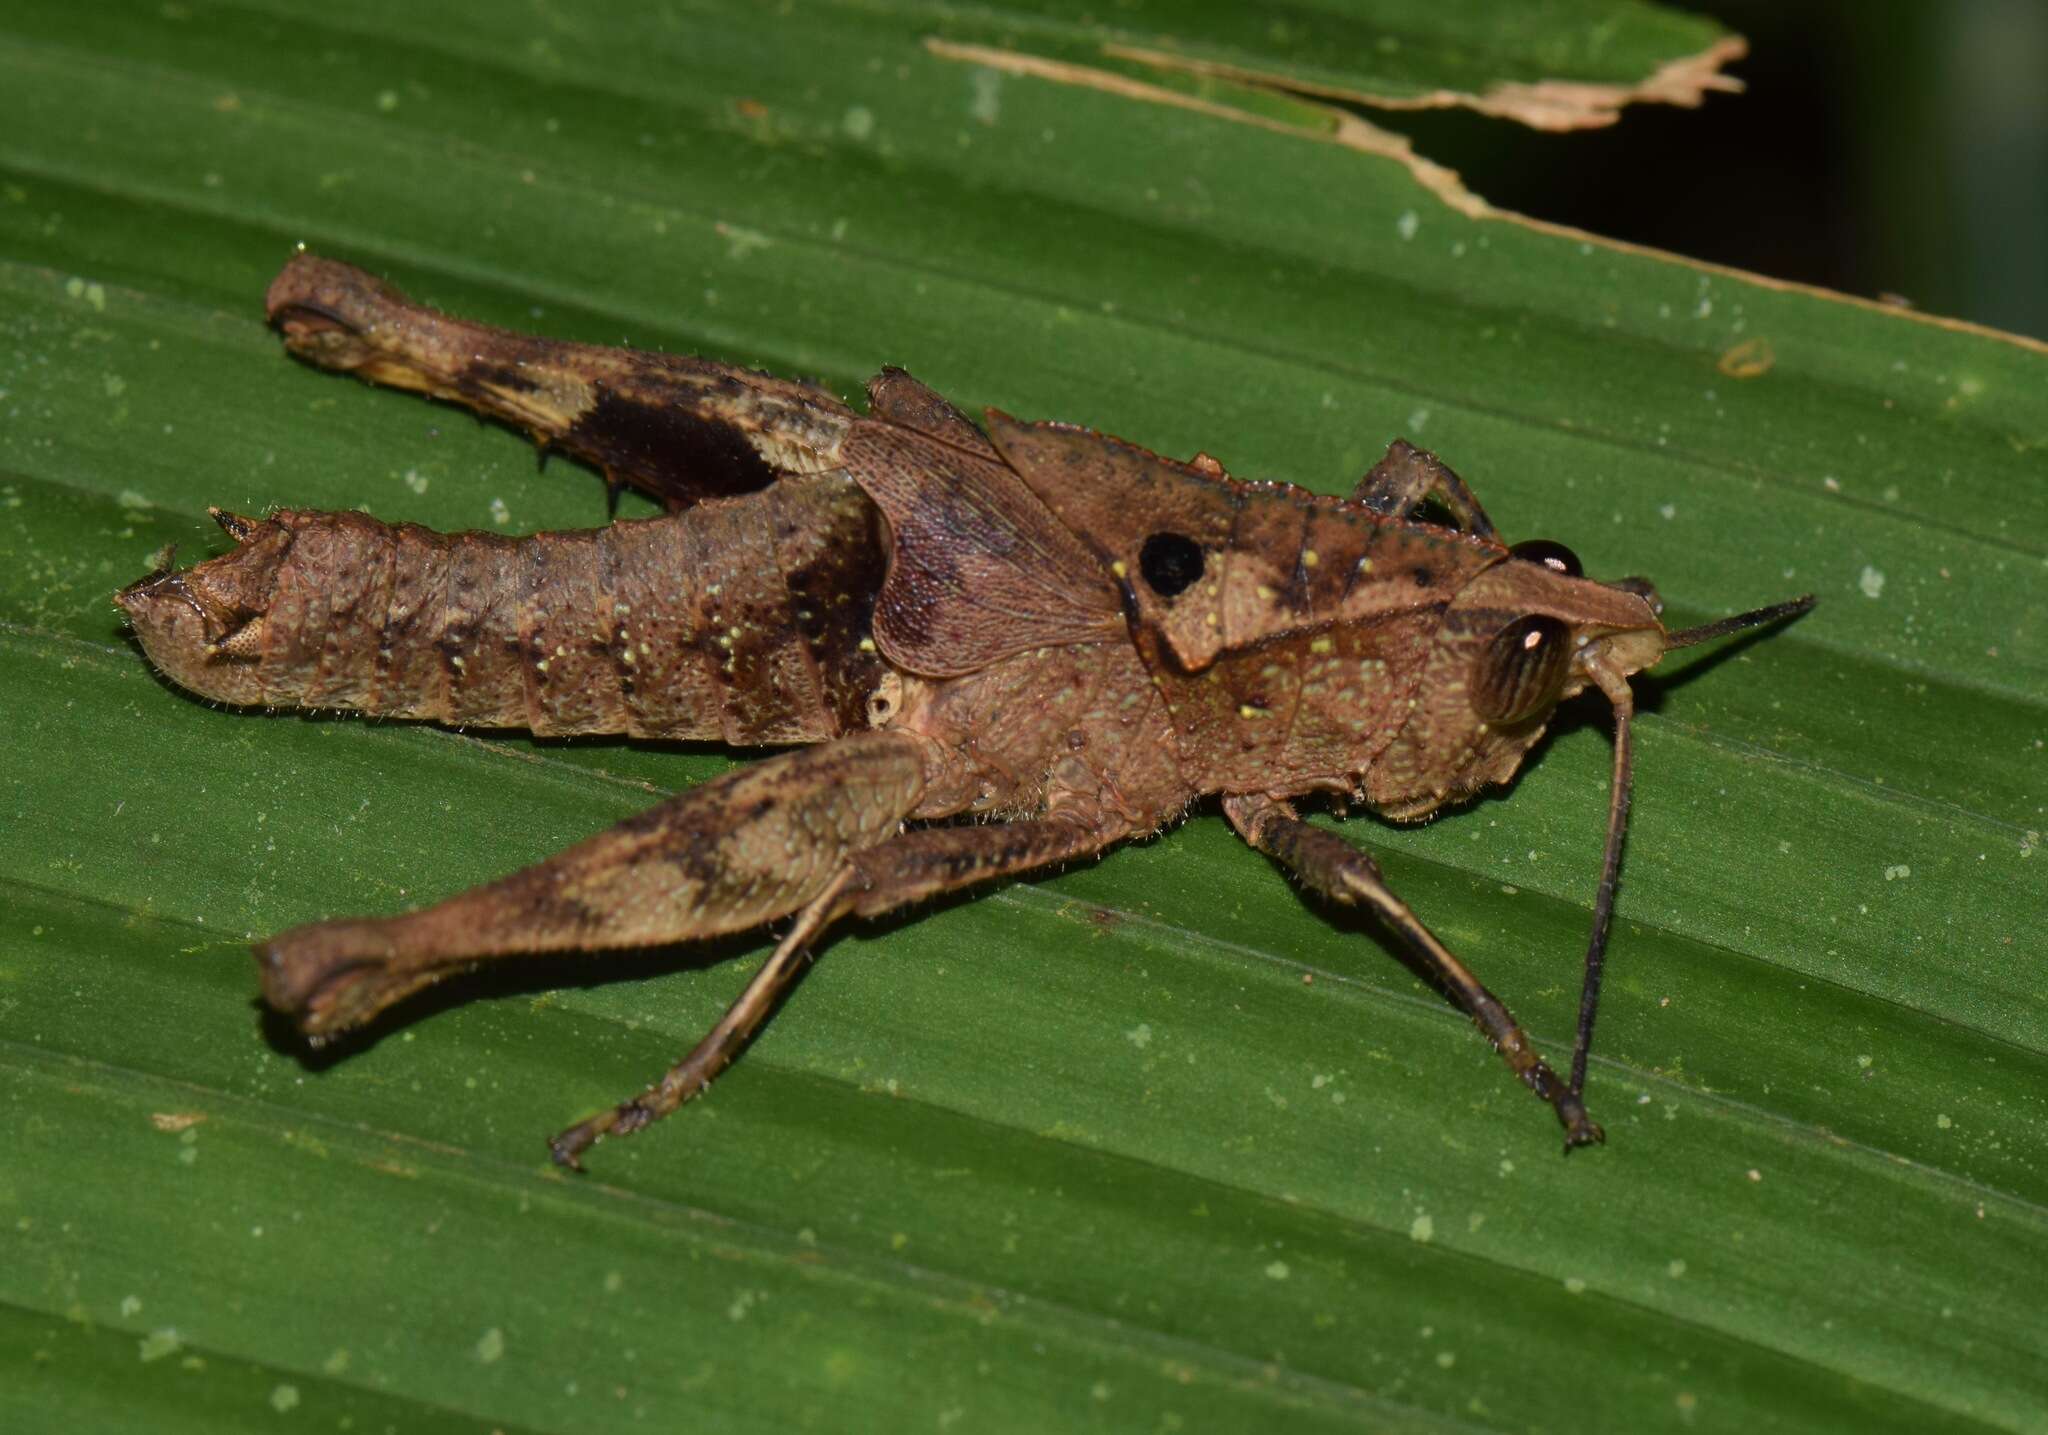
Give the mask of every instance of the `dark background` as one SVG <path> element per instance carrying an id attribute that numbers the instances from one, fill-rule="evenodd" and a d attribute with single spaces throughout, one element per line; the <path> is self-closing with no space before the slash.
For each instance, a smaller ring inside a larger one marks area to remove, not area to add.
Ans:
<path id="1" fill-rule="evenodd" d="M 1372 122 L 1413 135 L 1421 152 L 1459 170 L 1471 188 L 1497 206 L 1681 254 L 1868 297 L 1897 296 L 1924 310 L 2048 339 L 2048 0 L 1680 0 L 1681 7 L 1710 15 L 1750 40 L 1750 54 L 1729 69 L 1748 86 L 1742 95 L 1711 95 L 1700 110 L 1637 104 L 1608 129 L 1551 136 L 1463 111 L 1369 113 Z"/>

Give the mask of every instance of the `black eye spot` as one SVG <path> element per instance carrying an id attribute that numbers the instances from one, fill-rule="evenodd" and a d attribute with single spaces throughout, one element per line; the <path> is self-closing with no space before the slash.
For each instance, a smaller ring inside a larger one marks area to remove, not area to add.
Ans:
<path id="1" fill-rule="evenodd" d="M 1178 595 L 1202 577 L 1205 569 L 1205 558 L 1201 547 L 1191 538 L 1177 532 L 1163 531 L 1149 536 L 1142 546 L 1139 563 L 1140 571 L 1146 583 L 1162 597 L 1171 598 Z"/>
<path id="2" fill-rule="evenodd" d="M 1425 589 L 1431 586 L 1435 580 L 1433 570 L 1426 566 L 1418 566 L 1413 571 L 1413 580 L 1418 589 Z"/>
<path id="3" fill-rule="evenodd" d="M 1583 568 L 1576 554 L 1566 546 L 1551 540 L 1535 539 L 1516 544 L 1510 550 L 1510 556 L 1516 560 L 1539 564 L 1565 576 L 1576 578 L 1583 576 Z"/>
<path id="4" fill-rule="evenodd" d="M 1566 677 L 1570 659 L 1570 629 L 1561 620 L 1545 615 L 1529 615 L 1499 630 L 1475 659 L 1469 690 L 1474 711 L 1491 724 L 1514 725 L 1543 714 L 1554 703 Z"/>

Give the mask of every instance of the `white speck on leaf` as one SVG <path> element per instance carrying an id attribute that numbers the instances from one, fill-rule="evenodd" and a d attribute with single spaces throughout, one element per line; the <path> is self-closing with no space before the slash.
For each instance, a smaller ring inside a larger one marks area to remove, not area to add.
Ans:
<path id="1" fill-rule="evenodd" d="M 297 1386 L 287 1383 L 275 1386 L 269 1397 L 269 1403 L 280 1414 L 288 1413 L 300 1404 L 300 1393 Z"/>
<path id="2" fill-rule="evenodd" d="M 1406 210 L 1398 218 L 1396 222 L 1397 231 L 1403 240 L 1412 240 L 1419 229 L 1419 217 L 1414 210 Z"/>
<path id="3" fill-rule="evenodd" d="M 1149 1024 L 1141 1022 L 1139 1025 L 1125 1032 L 1126 1039 L 1135 1047 L 1142 1050 L 1150 1045 L 1153 1034 Z"/>
<path id="4" fill-rule="evenodd" d="M 1003 74 L 994 68 L 983 67 L 975 70 L 971 77 L 972 99 L 970 105 L 970 115 L 982 124 L 991 125 L 996 124 L 1000 114 L 1000 93 L 1003 81 Z"/>
<path id="5" fill-rule="evenodd" d="M 1876 599 L 1880 597 L 1886 582 L 1886 575 L 1872 566 L 1866 565 L 1859 576 L 1858 585 L 1866 597 Z"/>
<path id="6" fill-rule="evenodd" d="M 97 312 L 104 312 L 106 303 L 104 286 L 75 276 L 66 280 L 65 289 L 67 296 L 75 300 L 82 300 Z"/>
<path id="7" fill-rule="evenodd" d="M 1264 1268 L 1267 1277 L 1274 1280 L 1287 1280 L 1291 1274 L 1290 1269 L 1284 1261 L 1274 1260 Z"/>
<path id="8" fill-rule="evenodd" d="M 1424 1212 L 1417 1215 L 1411 1223 L 1409 1231 L 1410 1238 L 1418 1243 L 1426 1244 L 1432 1241 L 1434 1236 L 1434 1221 L 1430 1214 Z"/>
<path id="9" fill-rule="evenodd" d="M 486 1364 L 494 1363 L 503 1357 L 507 1345 L 501 1328 L 491 1327 L 480 1336 L 474 1347 L 475 1358 L 481 1363 Z"/>

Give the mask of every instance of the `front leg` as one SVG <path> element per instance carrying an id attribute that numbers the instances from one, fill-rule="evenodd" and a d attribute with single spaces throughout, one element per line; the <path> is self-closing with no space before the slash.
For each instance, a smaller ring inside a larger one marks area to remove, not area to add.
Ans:
<path id="1" fill-rule="evenodd" d="M 1272 856 L 1323 897 L 1345 905 L 1362 904 L 1372 909 L 1418 957 L 1435 980 L 1464 1008 L 1527 1087 L 1553 1106 L 1566 1133 L 1566 1151 L 1604 1141 L 1604 1131 L 1588 1117 L 1578 1094 L 1546 1064 L 1510 1013 L 1386 886 L 1376 865 L 1368 855 L 1336 835 L 1301 821 L 1286 803 L 1265 796 L 1229 796 L 1223 804 L 1228 819 L 1250 845 Z"/>

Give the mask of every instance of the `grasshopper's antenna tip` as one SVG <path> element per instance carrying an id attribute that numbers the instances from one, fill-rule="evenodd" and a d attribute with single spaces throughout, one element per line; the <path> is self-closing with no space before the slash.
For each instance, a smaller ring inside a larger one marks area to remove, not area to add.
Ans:
<path id="1" fill-rule="evenodd" d="M 1666 649 L 1684 648 L 1749 629 L 1802 616 L 1817 604 L 1816 595 L 1808 593 L 1797 598 L 1705 624 L 1667 634 Z"/>

